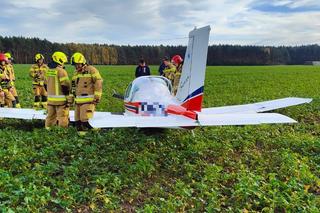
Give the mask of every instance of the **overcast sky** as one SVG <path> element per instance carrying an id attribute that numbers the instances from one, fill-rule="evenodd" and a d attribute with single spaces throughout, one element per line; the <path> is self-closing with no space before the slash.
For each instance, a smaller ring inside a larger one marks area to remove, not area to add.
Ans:
<path id="1" fill-rule="evenodd" d="M 197 26 L 211 25 L 212 29 L 210 40 L 210 44 L 220 44 L 277 45 L 292 45 L 320 43 L 320 0 L 199 0 L 195 1 L 187 0 L 78 0 L 71 1 L 61 0 L 12 0 L 6 1 L 2 0 L 0 16 L 0 36 L 17 36 L 45 38 L 51 41 L 60 42 L 100 43 L 115 44 L 182 44 L 186 45 L 188 32 Z"/>

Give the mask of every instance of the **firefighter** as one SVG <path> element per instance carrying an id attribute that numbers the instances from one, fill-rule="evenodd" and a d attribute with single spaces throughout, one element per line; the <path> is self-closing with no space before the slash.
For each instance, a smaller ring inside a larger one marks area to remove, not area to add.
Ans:
<path id="1" fill-rule="evenodd" d="M 16 107 L 16 102 L 14 97 L 11 92 L 10 77 L 9 79 L 7 68 L 7 58 L 4 53 L 0 53 L 0 76 L 1 94 L 1 99 L 4 99 L 0 101 L 0 105 L 5 105 L 8 107 Z"/>
<path id="2" fill-rule="evenodd" d="M 171 63 L 169 58 L 165 58 L 163 62 L 165 64 L 165 68 L 163 72 L 164 73 L 164 77 L 165 77 L 170 80 L 172 85 L 173 85 L 174 76 L 176 71 L 176 67 Z"/>
<path id="3" fill-rule="evenodd" d="M 18 94 L 15 85 L 15 74 L 13 64 L 13 58 L 11 54 L 11 53 L 8 52 L 4 54 L 7 58 L 8 59 L 6 64 L 7 68 L 7 75 L 9 78 L 10 91 L 14 97 L 15 99 L 15 103 L 13 107 L 20 108 L 21 108 L 21 106 L 19 100 Z"/>
<path id="4" fill-rule="evenodd" d="M 7 60 L 4 54 L 0 53 L 0 78 L 1 76 L 0 81 L 2 81 L 4 74 L 5 76 L 5 71 L 3 70 L 4 68 L 3 64 L 7 63 L 5 61 Z M 1 86 L 0 87 L 0 107 L 4 107 L 5 105 L 5 95 L 3 90 Z"/>
<path id="5" fill-rule="evenodd" d="M 46 73 L 49 68 L 48 67 L 44 62 L 44 56 L 39 53 L 35 55 L 35 64 L 31 66 L 30 71 L 29 73 L 33 80 L 33 84 L 34 102 L 33 107 L 36 109 L 42 108 L 46 109 L 47 107 L 47 86 Z"/>
<path id="6" fill-rule="evenodd" d="M 180 55 L 177 55 L 173 56 L 171 60 L 173 64 L 176 68 L 176 70 L 174 74 L 173 87 L 173 94 L 176 95 L 178 88 L 181 76 L 182 70 L 183 60 L 181 56 Z"/>
<path id="7" fill-rule="evenodd" d="M 81 53 L 77 52 L 72 55 L 71 60 L 71 64 L 75 66 L 75 72 L 72 78 L 72 92 L 74 96 L 75 104 L 75 117 L 76 127 L 80 135 L 84 135 L 88 130 L 92 128 L 89 124 L 88 120 L 93 117 L 93 112 L 94 114 L 96 104 L 100 102 L 102 94 L 102 78 L 99 72 L 96 68 L 92 66 L 87 63 L 85 57 Z"/>
<path id="8" fill-rule="evenodd" d="M 62 52 L 53 52 L 52 58 L 52 62 L 48 64 L 49 68 L 46 73 L 47 85 L 48 100 L 47 107 L 47 115 L 46 119 L 45 124 L 46 129 L 50 129 L 51 126 L 57 125 L 61 127 L 68 127 L 69 121 L 69 116 L 70 94 L 71 85 L 66 71 L 64 68 L 64 64 L 68 62 L 67 56 Z"/>

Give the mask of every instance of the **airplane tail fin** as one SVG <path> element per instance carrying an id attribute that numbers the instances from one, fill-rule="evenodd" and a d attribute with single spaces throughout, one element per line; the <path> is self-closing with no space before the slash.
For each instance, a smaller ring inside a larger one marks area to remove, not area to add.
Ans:
<path id="1" fill-rule="evenodd" d="M 210 26 L 206 26 L 206 27 L 195 29 L 189 33 L 189 40 L 184 60 L 183 68 L 176 97 L 183 107 L 188 110 L 197 111 L 201 111 L 202 105 L 204 86 L 205 75 L 207 58 L 208 46 L 210 30 L 211 30 Z"/>

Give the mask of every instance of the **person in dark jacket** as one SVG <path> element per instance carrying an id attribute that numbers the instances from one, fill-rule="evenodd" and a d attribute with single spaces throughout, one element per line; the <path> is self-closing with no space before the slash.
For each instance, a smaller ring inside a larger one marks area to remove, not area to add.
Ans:
<path id="1" fill-rule="evenodd" d="M 135 75 L 136 78 L 143 76 L 149 76 L 150 74 L 150 68 L 148 67 L 143 59 L 141 59 L 139 60 L 139 64 L 136 68 Z"/>
<path id="2" fill-rule="evenodd" d="M 160 65 L 158 71 L 160 76 L 164 76 L 164 72 L 163 71 L 165 70 L 166 66 L 164 62 L 165 61 L 169 59 L 169 57 L 165 56 Z"/>

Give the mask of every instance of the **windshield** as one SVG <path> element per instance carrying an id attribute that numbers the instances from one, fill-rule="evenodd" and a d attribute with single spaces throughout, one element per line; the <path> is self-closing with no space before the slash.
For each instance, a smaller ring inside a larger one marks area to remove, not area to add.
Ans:
<path id="1" fill-rule="evenodd" d="M 171 84 L 169 80 L 163 77 L 159 76 L 143 76 L 145 77 L 140 77 L 134 80 L 128 87 L 125 96 L 125 98 L 129 100 L 130 101 L 141 99 L 145 100 L 146 99 L 151 99 L 152 96 L 163 95 L 170 95 L 171 93 L 172 88 Z"/>

